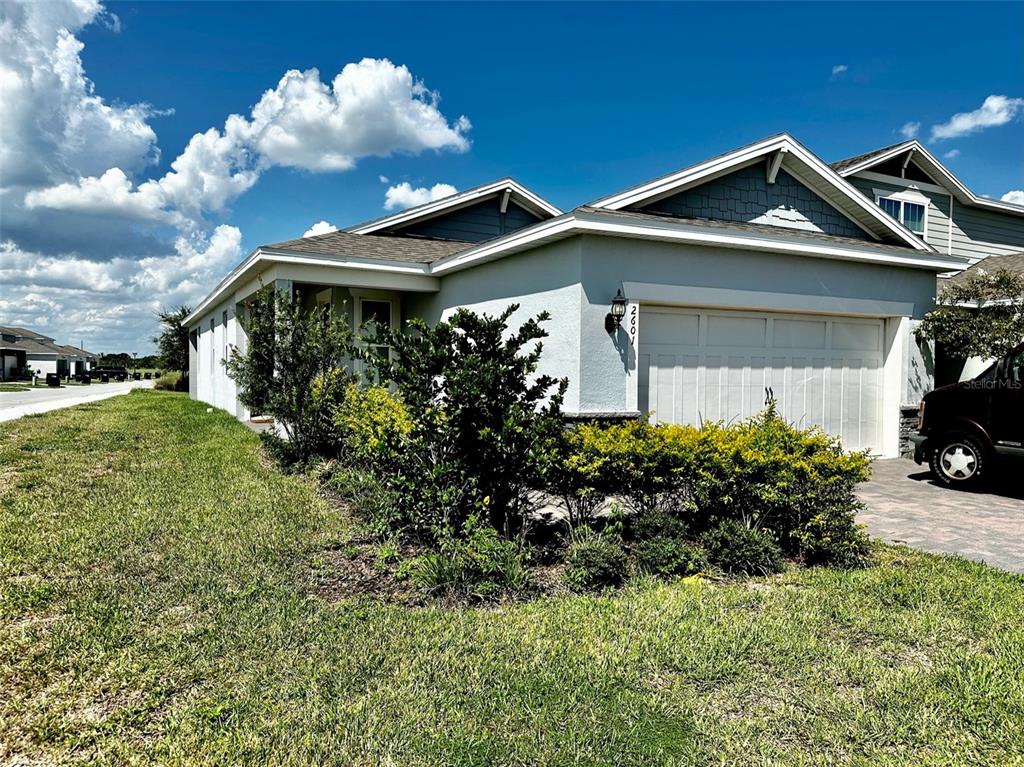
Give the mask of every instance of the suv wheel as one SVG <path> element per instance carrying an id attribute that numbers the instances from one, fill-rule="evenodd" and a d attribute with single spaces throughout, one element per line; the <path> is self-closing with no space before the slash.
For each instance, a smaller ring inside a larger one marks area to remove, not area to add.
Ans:
<path id="1" fill-rule="evenodd" d="M 967 436 L 950 436 L 941 440 L 937 448 L 931 453 L 930 466 L 937 480 L 945 487 L 963 487 L 975 485 L 981 480 L 986 462 L 985 450 L 977 439 Z"/>

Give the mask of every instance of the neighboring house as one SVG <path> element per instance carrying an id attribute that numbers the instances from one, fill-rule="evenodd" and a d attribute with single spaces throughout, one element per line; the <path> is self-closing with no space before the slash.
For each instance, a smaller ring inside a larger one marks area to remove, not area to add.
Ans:
<path id="1" fill-rule="evenodd" d="M 900 405 L 915 403 L 931 384 L 926 373 L 911 371 L 917 353 L 910 326 L 934 306 L 936 274 L 960 270 L 972 263 L 968 254 L 948 252 L 886 213 L 877 202 L 790 136 L 782 133 L 563 213 L 509 178 L 344 230 L 257 248 L 206 297 L 186 320 L 191 332 L 190 396 L 248 418 L 221 363 L 231 347 L 245 348 L 244 301 L 264 284 L 290 292 L 310 307 L 329 304 L 347 313 L 355 327 L 370 317 L 394 325 L 416 316 L 435 323 L 460 306 L 494 314 L 514 302 L 522 305 L 513 323 L 546 309 L 551 315 L 540 371 L 570 379 L 563 410 L 572 417 L 624 417 L 650 412 L 654 420 L 681 423 L 742 418 L 758 412 L 772 395 L 787 419 L 838 434 L 846 446 L 892 457 L 900 452 Z M 622 326 L 606 330 L 607 316 L 616 293 L 627 299 Z"/>
<path id="2" fill-rule="evenodd" d="M 979 357 L 964 358 L 953 350 L 939 348 L 936 353 L 936 368 L 935 373 L 936 385 L 944 385 L 972 379 L 981 374 L 992 364 L 993 360 Z M 953 276 L 939 278 L 939 291 L 946 285 L 964 282 L 971 274 L 981 274 L 1004 270 L 1024 275 L 1024 252 L 991 256 L 976 263 L 969 268 Z"/>
<path id="3" fill-rule="evenodd" d="M 3 372 L 4 380 L 10 380 L 26 368 L 30 374 L 36 374 L 44 376 L 49 373 L 57 373 L 63 377 L 85 372 L 96 364 L 97 356 L 82 349 L 57 344 L 53 338 L 25 328 L 17 327 L 0 327 L 0 350 L 3 354 Z"/>
<path id="4" fill-rule="evenodd" d="M 972 264 L 989 256 L 1014 254 L 1024 249 L 1024 206 L 977 196 L 958 179 L 917 140 L 911 140 L 832 164 L 834 169 L 867 196 L 919 234 L 939 252 L 967 258 Z"/>

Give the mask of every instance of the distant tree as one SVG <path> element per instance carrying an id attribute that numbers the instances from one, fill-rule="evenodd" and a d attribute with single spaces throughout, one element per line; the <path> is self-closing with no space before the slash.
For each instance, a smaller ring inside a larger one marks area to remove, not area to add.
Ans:
<path id="1" fill-rule="evenodd" d="M 131 367 L 133 360 L 132 355 L 123 351 L 122 353 L 109 353 L 100 355 L 98 362 L 100 367 Z"/>
<path id="2" fill-rule="evenodd" d="M 181 371 L 184 375 L 189 369 L 189 331 L 183 320 L 193 311 L 190 306 L 181 306 L 175 310 L 163 309 L 156 314 L 161 324 L 161 331 L 159 335 L 151 339 L 158 349 L 158 353 L 154 360 L 156 364 L 143 366 L 157 366 L 167 370 Z"/>
<path id="3" fill-rule="evenodd" d="M 962 357 L 979 357 L 987 359 L 1000 357 L 1024 340 L 1024 274 L 999 269 L 988 273 L 981 271 L 969 275 L 963 280 L 944 287 L 938 296 L 936 308 L 927 314 L 915 333 L 918 339 L 940 342 Z"/>

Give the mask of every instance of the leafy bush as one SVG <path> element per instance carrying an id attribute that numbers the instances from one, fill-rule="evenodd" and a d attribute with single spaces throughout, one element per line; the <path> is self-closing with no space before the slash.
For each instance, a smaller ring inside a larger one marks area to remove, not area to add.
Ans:
<path id="1" fill-rule="evenodd" d="M 396 496 L 374 473 L 364 468 L 343 464 L 339 464 L 334 466 L 324 483 L 326 490 L 347 502 L 352 510 L 374 535 L 384 537 L 401 527 L 401 517 Z"/>
<path id="2" fill-rule="evenodd" d="M 613 536 L 599 534 L 584 528 L 577 532 L 566 553 L 566 565 L 565 580 L 577 590 L 593 590 L 619 586 L 624 582 L 627 572 L 627 556 L 621 542 Z"/>
<path id="3" fill-rule="evenodd" d="M 529 586 L 530 582 L 523 551 L 515 542 L 501 539 L 492 527 L 481 525 L 469 519 L 461 537 L 449 536 L 441 538 L 436 549 L 421 556 L 410 574 L 411 580 L 418 585 L 432 590 L 448 592 L 476 599 L 490 599 L 506 594 L 522 592 Z"/>
<path id="4" fill-rule="evenodd" d="M 346 363 L 354 353 L 353 339 L 346 318 L 329 313 L 325 316 L 319 308 L 305 310 L 294 297 L 268 287 L 261 290 L 247 304 L 242 320 L 250 341 L 244 352 L 233 348 L 225 365 L 229 375 L 238 385 L 239 399 L 252 413 L 272 416 L 284 431 L 295 454 L 305 461 L 317 456 L 335 457 L 340 449 L 340 435 L 334 420 L 334 413 L 352 377 L 346 370 Z"/>
<path id="5" fill-rule="evenodd" d="M 413 428 L 412 418 L 400 398 L 381 386 L 362 387 L 350 382 L 334 414 L 334 422 L 342 433 L 349 460 L 355 464 L 373 467 L 378 473 L 390 471 L 398 462 L 398 455 Z"/>
<path id="6" fill-rule="evenodd" d="M 695 574 L 707 569 L 708 561 L 703 551 L 698 547 L 680 538 L 666 535 L 657 535 L 647 539 L 637 541 L 633 547 L 633 553 L 638 570 L 643 573 L 662 576 L 682 576 Z"/>
<path id="7" fill-rule="evenodd" d="M 702 536 L 701 541 L 710 562 L 728 573 L 747 575 L 765 575 L 780 572 L 784 569 L 782 551 L 768 532 L 734 520 L 725 520 Z"/>
<path id="8" fill-rule="evenodd" d="M 179 372 L 167 372 L 155 380 L 154 387 L 156 390 L 169 391 L 180 391 L 187 390 L 187 379 Z M 183 381 L 185 385 L 184 390 L 182 386 Z"/>
<path id="9" fill-rule="evenodd" d="M 562 466 L 548 490 L 563 497 L 584 498 L 593 508 L 607 495 L 622 495 L 641 518 L 657 509 L 669 510 L 697 534 L 724 520 L 741 520 L 752 508 L 757 510 L 756 522 L 777 532 L 783 551 L 807 562 L 850 566 L 862 560 L 860 552 L 866 551 L 863 534 L 856 529 L 856 485 L 869 477 L 869 462 L 865 454 L 844 452 L 837 439 L 815 429 L 802 430 L 787 424 L 771 405 L 760 416 L 729 426 L 711 422 L 702 426 L 649 425 L 638 422 L 608 426 L 586 425 L 567 434 L 562 444 Z"/>
<path id="10" fill-rule="evenodd" d="M 449 319 L 432 327 L 419 320 L 411 321 L 411 332 L 377 329 L 374 342 L 390 345 L 392 357 L 368 360 L 382 382 L 391 382 L 408 413 L 407 430 L 383 480 L 398 494 L 407 526 L 422 536 L 462 535 L 468 519 L 479 516 L 507 538 L 522 532 L 530 506 L 530 490 L 539 486 L 554 453 L 553 447 L 562 430 L 560 408 L 567 382 L 536 374 L 542 347 L 539 340 L 547 336 L 540 324 L 549 318 L 546 312 L 525 322 L 516 332 L 508 334 L 507 321 L 519 307 L 513 304 L 495 318 L 459 309 Z"/>

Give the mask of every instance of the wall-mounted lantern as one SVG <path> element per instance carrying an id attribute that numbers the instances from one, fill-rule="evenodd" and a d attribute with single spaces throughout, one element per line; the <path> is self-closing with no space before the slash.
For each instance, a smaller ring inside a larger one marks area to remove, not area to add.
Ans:
<path id="1" fill-rule="evenodd" d="M 605 328 L 607 333 L 612 334 L 620 327 L 622 319 L 625 315 L 627 302 L 620 288 L 612 300 L 610 311 L 606 316 L 605 321 Z"/>

